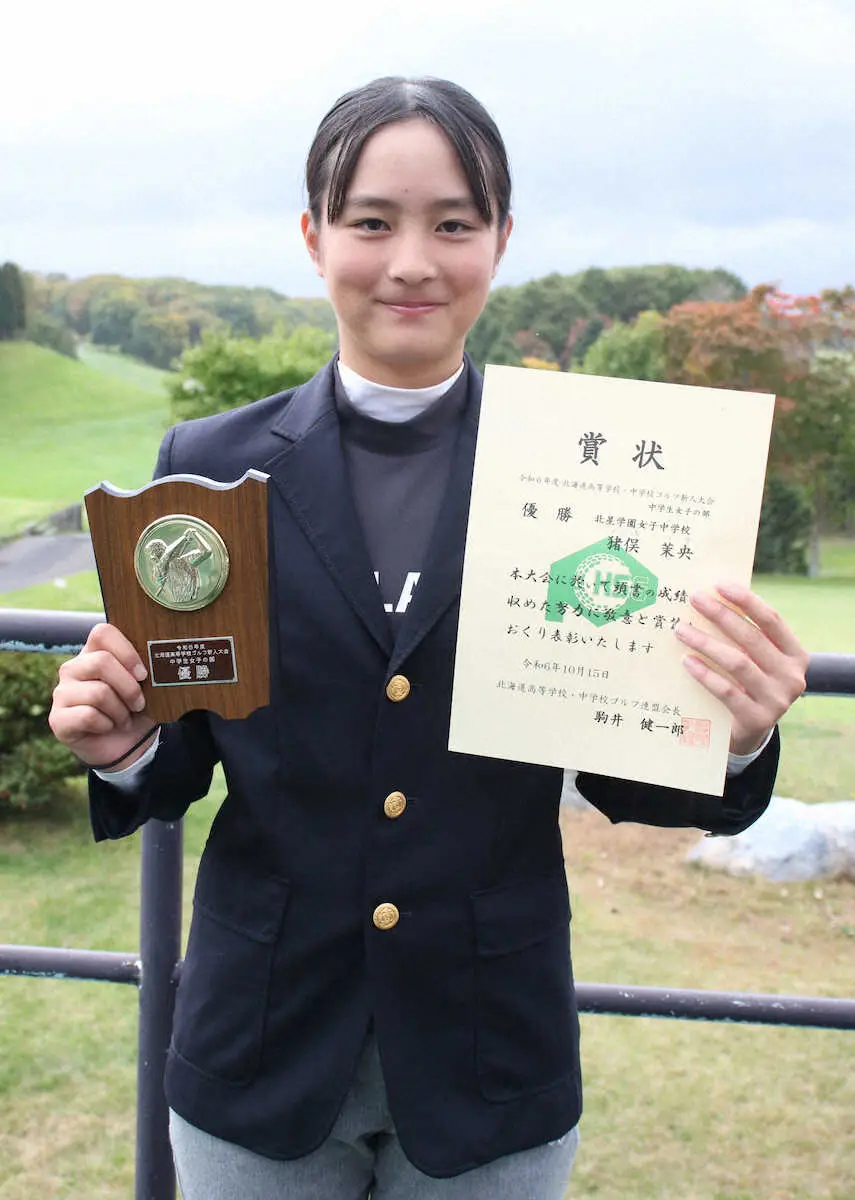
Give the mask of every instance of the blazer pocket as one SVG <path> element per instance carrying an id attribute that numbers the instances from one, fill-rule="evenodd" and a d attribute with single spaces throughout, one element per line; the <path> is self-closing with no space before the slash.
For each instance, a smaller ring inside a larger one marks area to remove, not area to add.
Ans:
<path id="1" fill-rule="evenodd" d="M 289 884 L 276 876 L 255 874 L 244 864 L 209 863 L 203 858 L 197 883 L 192 922 L 176 1002 L 172 1044 L 174 1052 L 204 1074 L 235 1084 L 249 1083 L 258 1072 L 261 1061 L 275 948 L 288 900 Z"/>
<path id="2" fill-rule="evenodd" d="M 476 1061 L 480 1088 L 486 1099 L 506 1101 L 551 1087 L 575 1073 L 578 1050 L 578 1028 L 570 959 L 569 932 L 570 912 L 564 870 L 551 876 L 474 894 L 472 898 L 476 943 L 475 978 L 476 1010 Z"/>

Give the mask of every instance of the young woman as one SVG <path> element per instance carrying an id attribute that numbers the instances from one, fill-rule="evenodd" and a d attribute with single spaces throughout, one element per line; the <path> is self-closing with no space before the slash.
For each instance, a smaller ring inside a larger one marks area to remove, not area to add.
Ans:
<path id="1" fill-rule="evenodd" d="M 340 353 L 308 384 L 234 411 L 176 427 L 164 439 L 156 474 L 190 472 L 230 481 L 254 466 L 270 474 L 272 703 L 240 722 L 197 711 L 155 733 L 144 710 L 141 658 L 117 629 L 101 624 L 61 674 L 50 721 L 57 736 L 95 769 L 90 776 L 94 837 L 125 837 L 149 818 L 178 819 L 208 788 L 215 763 L 222 762 L 228 785 L 201 863 L 166 1075 L 176 1162 L 185 1200 L 422 1200 L 428 1198 L 560 1200 L 576 1148 L 581 1101 L 576 1012 L 568 947 L 568 903 L 557 817 L 563 775 L 555 769 L 448 753 L 447 741 L 458 600 L 481 382 L 463 352 L 511 233 L 509 170 L 501 137 L 489 115 L 469 94 L 447 81 L 387 78 L 344 96 L 323 119 L 309 154 L 303 237 L 338 315 Z M 732 762 L 723 799 L 584 774 L 577 785 L 610 818 L 734 833 L 754 821 L 769 801 L 779 749 L 774 724 L 804 687 L 805 654 L 781 620 L 749 591 L 720 586 L 744 617 L 709 593 L 695 600 L 720 636 L 684 629 L 688 668 L 733 714 Z"/>

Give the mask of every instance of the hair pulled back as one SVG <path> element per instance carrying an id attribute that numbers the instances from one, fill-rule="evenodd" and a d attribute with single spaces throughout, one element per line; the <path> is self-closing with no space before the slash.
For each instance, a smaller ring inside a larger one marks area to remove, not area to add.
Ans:
<path id="1" fill-rule="evenodd" d="M 480 216 L 489 225 L 496 214 L 499 225 L 504 223 L 510 211 L 511 181 L 506 149 L 498 128 L 488 112 L 468 91 L 449 81 L 430 77 L 410 78 L 391 76 L 379 78 L 342 96 L 321 121 L 307 156 L 306 181 L 310 213 L 317 227 L 320 223 L 324 193 L 327 197 L 326 216 L 331 225 L 340 217 L 361 151 L 369 137 L 386 124 L 420 117 L 435 124 L 449 139 L 459 159 Z M 495 196 L 497 211 L 495 215 L 491 196 Z"/>

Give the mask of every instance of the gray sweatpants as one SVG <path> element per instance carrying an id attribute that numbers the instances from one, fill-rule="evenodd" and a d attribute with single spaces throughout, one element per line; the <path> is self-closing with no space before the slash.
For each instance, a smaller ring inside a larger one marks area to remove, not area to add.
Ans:
<path id="1" fill-rule="evenodd" d="M 369 1200 L 491 1200 L 563 1200 L 579 1140 L 578 1129 L 572 1129 L 560 1140 L 499 1159 L 450 1179 L 435 1179 L 419 1171 L 404 1157 L 389 1111 L 376 1043 L 372 1038 L 363 1052 L 352 1087 L 329 1137 L 314 1153 L 289 1161 L 272 1160 L 203 1132 L 173 1112 L 170 1118 L 170 1131 L 178 1178 L 184 1200 Z"/>

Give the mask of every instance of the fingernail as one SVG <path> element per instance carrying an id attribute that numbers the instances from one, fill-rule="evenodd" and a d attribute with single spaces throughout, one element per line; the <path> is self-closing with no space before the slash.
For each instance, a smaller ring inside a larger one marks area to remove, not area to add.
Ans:
<path id="1" fill-rule="evenodd" d="M 137 681 L 142 682 L 147 676 L 147 671 L 143 664 L 139 662 L 134 668 L 132 673 Z"/>
<path id="2" fill-rule="evenodd" d="M 145 707 L 145 697 L 141 694 L 135 699 L 133 703 L 133 707 L 134 711 L 139 712 Z"/>

